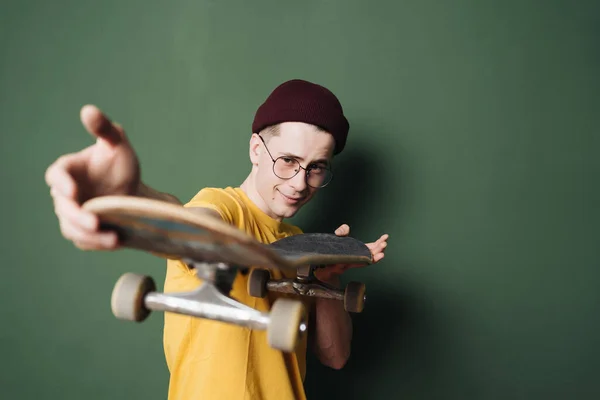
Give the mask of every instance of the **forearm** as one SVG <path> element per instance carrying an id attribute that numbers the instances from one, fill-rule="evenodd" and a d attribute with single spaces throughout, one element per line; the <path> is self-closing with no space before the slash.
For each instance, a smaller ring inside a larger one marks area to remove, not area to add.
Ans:
<path id="1" fill-rule="evenodd" d="M 136 195 L 140 197 L 144 197 L 152 199 L 164 201 L 180 205 L 182 204 L 180 200 L 176 197 L 170 194 L 158 191 L 148 186 L 142 182 L 139 183 Z"/>
<path id="2" fill-rule="evenodd" d="M 316 298 L 315 303 L 314 336 L 314 350 L 317 356 L 322 363 L 332 368 L 339 369 L 343 367 L 350 356 L 352 335 L 352 322 L 349 314 L 345 310 L 342 301 L 331 299 Z M 318 275 L 318 278 L 328 284 L 336 287 L 340 287 L 340 279 L 339 275 Z"/>

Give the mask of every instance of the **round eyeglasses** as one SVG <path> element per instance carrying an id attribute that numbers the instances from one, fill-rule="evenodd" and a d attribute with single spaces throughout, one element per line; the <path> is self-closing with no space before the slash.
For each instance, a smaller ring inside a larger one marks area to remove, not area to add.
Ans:
<path id="1" fill-rule="evenodd" d="M 298 160 L 289 156 L 282 156 L 275 159 L 272 156 L 263 138 L 258 134 L 273 163 L 273 171 L 275 175 L 281 179 L 287 180 L 296 176 L 302 168 L 305 172 L 305 180 L 308 186 L 315 188 L 322 188 L 329 184 L 333 177 L 333 173 L 328 165 L 324 163 L 314 163 L 309 165 L 305 168 L 301 166 Z"/>

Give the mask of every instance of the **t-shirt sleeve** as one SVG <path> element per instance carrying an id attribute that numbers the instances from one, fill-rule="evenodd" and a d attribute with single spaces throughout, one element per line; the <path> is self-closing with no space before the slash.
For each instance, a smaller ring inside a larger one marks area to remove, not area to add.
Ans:
<path id="1" fill-rule="evenodd" d="M 235 224 L 235 216 L 239 214 L 239 205 L 232 196 L 221 189 L 211 188 L 204 188 L 197 193 L 184 207 L 192 208 L 193 207 L 207 208 L 217 212 L 226 223 Z"/>

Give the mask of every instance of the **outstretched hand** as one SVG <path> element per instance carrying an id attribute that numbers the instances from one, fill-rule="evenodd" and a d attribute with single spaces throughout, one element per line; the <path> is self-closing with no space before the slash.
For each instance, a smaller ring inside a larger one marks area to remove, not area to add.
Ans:
<path id="1" fill-rule="evenodd" d="M 75 153 L 62 155 L 46 169 L 45 179 L 52 197 L 61 232 L 65 238 L 73 242 L 78 248 L 86 250 L 98 250 L 113 249 L 118 246 L 115 232 L 100 232 L 97 216 L 83 210 L 81 206 L 86 200 L 103 195 L 129 195 L 135 193 L 140 181 L 140 169 L 138 159 L 121 126 L 113 122 L 96 107 L 89 105 L 82 107 L 80 115 L 82 124 L 95 140 L 95 143 L 86 148 Z"/>
<path id="2" fill-rule="evenodd" d="M 318 270 L 319 274 L 318 278 L 327 280 L 334 276 L 338 276 L 348 269 L 352 268 L 363 267 L 368 264 L 333 264 L 335 265 L 330 265 Z M 383 234 L 376 242 L 366 243 L 366 245 L 371 252 L 372 258 L 372 265 L 380 261 L 384 258 L 384 252 L 387 246 L 388 234 Z M 346 224 L 341 225 L 334 233 L 338 236 L 348 236 L 350 233 L 350 227 Z"/>

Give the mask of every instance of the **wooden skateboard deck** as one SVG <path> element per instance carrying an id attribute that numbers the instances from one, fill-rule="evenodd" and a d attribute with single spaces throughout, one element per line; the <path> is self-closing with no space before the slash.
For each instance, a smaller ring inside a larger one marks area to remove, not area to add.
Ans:
<path id="1" fill-rule="evenodd" d="M 191 260 L 197 262 L 224 263 L 239 267 L 257 267 L 294 270 L 303 265 L 321 265 L 342 263 L 363 264 L 372 264 L 371 253 L 365 244 L 351 237 L 341 237 L 331 234 L 305 234 L 292 236 L 270 244 L 262 244 L 249 235 L 217 218 L 197 214 L 181 206 L 161 201 L 129 196 L 105 196 L 92 199 L 82 205 L 85 209 L 99 216 L 102 229 L 117 231 L 122 246 L 161 255 L 170 258 Z"/>

